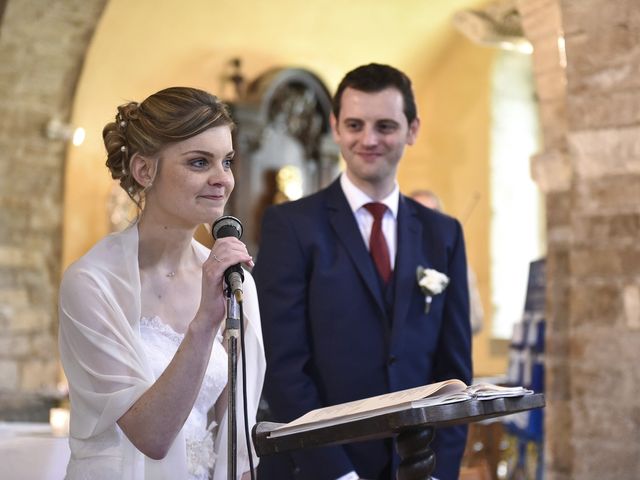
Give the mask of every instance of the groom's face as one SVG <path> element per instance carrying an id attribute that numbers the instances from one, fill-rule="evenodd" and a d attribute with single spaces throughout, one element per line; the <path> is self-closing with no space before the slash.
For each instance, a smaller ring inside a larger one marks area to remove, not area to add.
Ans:
<path id="1" fill-rule="evenodd" d="M 339 146 L 347 167 L 347 174 L 356 185 L 368 184 L 375 185 L 394 182 L 398 164 L 403 154 L 405 146 L 413 144 L 417 134 L 419 123 L 417 119 L 409 125 L 404 112 L 404 100 L 399 90 L 391 87 L 377 92 L 366 92 L 350 88 L 345 89 L 342 94 L 339 118 L 332 117 L 332 126 L 334 137 Z"/>

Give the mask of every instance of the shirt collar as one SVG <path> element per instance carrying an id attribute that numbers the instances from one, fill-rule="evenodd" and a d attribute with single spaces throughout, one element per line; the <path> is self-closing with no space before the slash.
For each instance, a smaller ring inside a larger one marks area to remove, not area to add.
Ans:
<path id="1" fill-rule="evenodd" d="M 351 210 L 355 213 L 366 204 L 372 202 L 377 201 L 372 199 L 355 185 L 353 183 L 343 171 L 340 178 L 340 184 L 350 206 Z M 396 181 L 394 187 L 390 194 L 377 202 L 385 204 L 394 217 L 397 218 L 399 199 L 399 187 Z"/>

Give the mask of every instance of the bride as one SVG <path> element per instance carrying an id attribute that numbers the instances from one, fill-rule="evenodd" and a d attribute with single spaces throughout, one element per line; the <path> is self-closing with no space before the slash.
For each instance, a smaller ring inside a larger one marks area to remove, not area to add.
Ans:
<path id="1" fill-rule="evenodd" d="M 59 342 L 61 359 L 69 384 L 71 409 L 70 442 L 71 456 L 67 471 L 67 479 L 227 479 L 227 435 L 227 357 L 221 332 L 226 313 L 223 279 L 225 269 L 240 262 L 253 267 L 253 262 L 244 244 L 234 236 L 218 239 L 210 250 L 192 239 L 196 228 L 221 216 L 234 184 L 232 135 L 233 123 L 226 106 L 214 96 L 194 88 L 174 87 L 157 92 L 141 103 L 132 102 L 119 107 L 115 122 L 107 124 L 103 131 L 109 171 L 141 210 L 137 221 L 122 232 L 105 237 L 65 272 L 60 289 L 59 308 L 60 327 Z M 255 420 L 265 366 L 255 283 L 246 271 L 243 300 L 249 420 L 251 427 Z M 238 470 L 244 479 L 250 477 L 247 445 L 238 433 Z M 242 397 L 238 395 L 238 431 L 243 432 Z"/>

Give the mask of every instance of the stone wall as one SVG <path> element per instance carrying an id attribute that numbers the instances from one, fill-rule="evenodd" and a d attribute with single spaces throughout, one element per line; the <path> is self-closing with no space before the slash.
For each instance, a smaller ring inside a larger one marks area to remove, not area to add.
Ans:
<path id="1" fill-rule="evenodd" d="M 0 413 L 0 418 L 24 417 L 20 412 L 34 402 L 39 405 L 40 397 L 53 396 L 59 377 L 57 355 L 57 286 L 59 282 L 60 266 L 63 177 L 66 142 L 45 137 L 45 126 L 51 118 L 68 119 L 77 81 L 80 74 L 86 49 L 107 0 L 67 0 L 63 1 L 9 0 L 6 5 L 0 28 L 0 130 Z"/>
<path id="2" fill-rule="evenodd" d="M 546 193 L 548 224 L 548 262 L 546 362 L 545 480 L 555 480 L 615 478 L 632 480 L 640 475 L 640 411 L 638 407 L 640 343 L 640 155 L 640 6 L 633 0 L 521 0 L 519 4 L 526 32 L 536 50 L 534 62 L 544 135 L 545 150 L 531 160 L 534 177 Z M 566 56 L 561 52 L 562 38 L 565 44 Z"/>
<path id="3" fill-rule="evenodd" d="M 640 474 L 640 409 L 637 402 L 640 389 L 640 292 L 640 107 L 640 5 L 634 0 L 574 0 L 561 2 L 567 53 L 567 98 L 568 142 L 575 178 L 571 193 L 573 201 L 571 220 L 572 245 L 569 263 L 571 271 L 570 362 L 574 452 L 573 478 L 599 478 L 636 479 Z"/>

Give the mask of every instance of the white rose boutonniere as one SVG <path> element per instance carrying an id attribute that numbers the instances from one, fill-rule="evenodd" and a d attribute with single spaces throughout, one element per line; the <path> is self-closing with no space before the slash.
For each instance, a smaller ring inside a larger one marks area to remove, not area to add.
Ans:
<path id="1" fill-rule="evenodd" d="M 425 313 L 428 313 L 429 311 L 433 296 L 442 293 L 449 283 L 449 277 L 439 271 L 418 266 L 416 271 L 418 284 L 425 296 Z"/>

